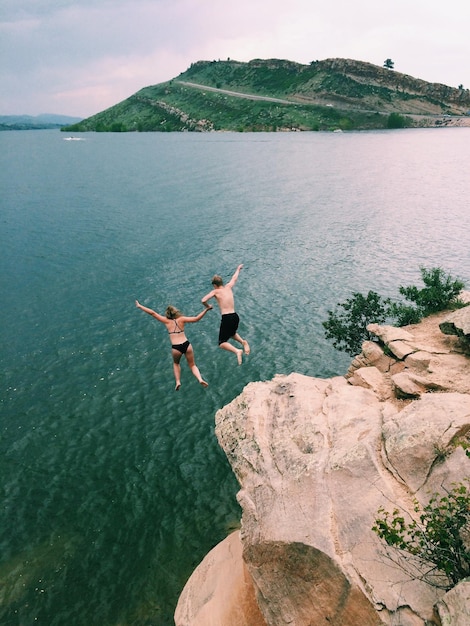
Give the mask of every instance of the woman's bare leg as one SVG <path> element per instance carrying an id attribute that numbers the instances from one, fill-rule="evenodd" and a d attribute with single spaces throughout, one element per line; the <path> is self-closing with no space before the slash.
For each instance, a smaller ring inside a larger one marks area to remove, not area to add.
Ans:
<path id="1" fill-rule="evenodd" d="M 181 371 L 180 360 L 182 355 L 178 350 L 172 349 L 173 363 L 173 368 L 176 385 L 175 387 L 175 391 L 179 390 L 181 386 Z"/>
<path id="2" fill-rule="evenodd" d="M 192 373 L 196 377 L 198 381 L 203 387 L 208 387 L 208 382 L 204 381 L 199 370 L 199 369 L 195 363 L 193 347 L 191 345 L 186 352 L 185 356 L 186 356 L 187 361 Z"/>

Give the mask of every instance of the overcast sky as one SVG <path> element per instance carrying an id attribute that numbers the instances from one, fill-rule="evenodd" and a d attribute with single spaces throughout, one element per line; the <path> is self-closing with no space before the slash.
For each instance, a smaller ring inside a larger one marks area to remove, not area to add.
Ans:
<path id="1" fill-rule="evenodd" d="M 427 81 L 470 88 L 470 0 L 458 0 L 277 0 L 0 0 L 0 115 L 53 113 L 84 117 L 97 113 L 129 97 L 141 88 L 174 78 L 197 60 L 232 59 L 245 62 L 255 58 L 280 58 L 307 64 L 312 61 L 335 57 L 356 59 L 382 66 L 385 59 L 392 58 L 396 70 Z"/>

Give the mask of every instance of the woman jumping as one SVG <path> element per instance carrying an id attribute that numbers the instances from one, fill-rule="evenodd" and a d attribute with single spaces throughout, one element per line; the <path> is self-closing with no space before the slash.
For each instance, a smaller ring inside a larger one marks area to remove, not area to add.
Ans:
<path id="1" fill-rule="evenodd" d="M 152 316 L 165 325 L 170 337 L 173 361 L 173 369 L 176 383 L 175 390 L 178 391 L 181 386 L 181 370 L 180 361 L 183 355 L 185 356 L 192 373 L 203 387 L 207 387 L 208 383 L 204 381 L 196 364 L 195 363 L 193 347 L 186 337 L 184 330 L 185 323 L 192 323 L 197 322 L 213 307 L 208 307 L 196 316 L 191 317 L 185 316 L 177 309 L 172 306 L 168 306 L 164 316 L 142 305 L 136 299 L 136 307 L 142 310 Z"/>

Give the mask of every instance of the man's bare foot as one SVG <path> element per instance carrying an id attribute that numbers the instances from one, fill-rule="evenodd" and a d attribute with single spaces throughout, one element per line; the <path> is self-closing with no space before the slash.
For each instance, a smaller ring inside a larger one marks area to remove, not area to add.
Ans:
<path id="1" fill-rule="evenodd" d="M 207 386 L 208 388 L 208 383 L 205 381 L 201 379 L 199 382 L 202 386 L 206 388 Z"/>
<path id="2" fill-rule="evenodd" d="M 250 353 L 250 347 L 247 341 L 245 340 L 242 341 L 242 342 L 244 349 L 244 353 L 247 355 L 251 354 Z"/>
<path id="3" fill-rule="evenodd" d="M 241 365 L 242 363 L 242 357 L 243 351 L 241 349 L 237 349 L 236 352 L 237 357 L 238 365 Z"/>
<path id="4" fill-rule="evenodd" d="M 181 386 L 181 382 L 178 382 L 177 384 L 176 382 L 175 391 L 178 391 L 179 390 Z"/>

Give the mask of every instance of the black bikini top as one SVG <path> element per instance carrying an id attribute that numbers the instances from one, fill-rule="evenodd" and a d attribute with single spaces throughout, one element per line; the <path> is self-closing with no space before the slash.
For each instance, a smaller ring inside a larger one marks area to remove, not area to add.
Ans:
<path id="1" fill-rule="evenodd" d="M 176 319 L 174 321 L 175 325 L 175 330 L 173 331 L 168 331 L 170 335 L 171 334 L 179 334 L 184 332 L 178 325 Z M 176 329 L 177 327 L 178 329 L 177 331 Z"/>

